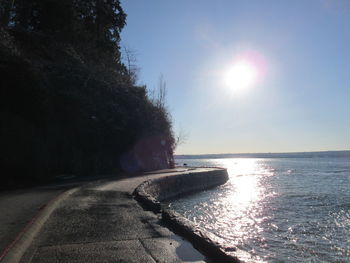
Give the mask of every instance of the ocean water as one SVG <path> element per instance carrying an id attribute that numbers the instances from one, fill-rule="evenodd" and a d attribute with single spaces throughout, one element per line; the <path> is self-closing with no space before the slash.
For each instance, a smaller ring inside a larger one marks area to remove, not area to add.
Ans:
<path id="1" fill-rule="evenodd" d="M 223 246 L 227 248 L 236 248 L 235 255 L 245 262 L 350 262 L 350 158 L 276 158 L 266 159 L 244 158 L 218 159 L 177 159 L 178 164 L 186 163 L 190 166 L 218 166 L 228 168 L 229 180 L 226 184 L 210 190 L 198 193 L 170 202 L 169 206 L 189 219 L 217 236 Z"/>

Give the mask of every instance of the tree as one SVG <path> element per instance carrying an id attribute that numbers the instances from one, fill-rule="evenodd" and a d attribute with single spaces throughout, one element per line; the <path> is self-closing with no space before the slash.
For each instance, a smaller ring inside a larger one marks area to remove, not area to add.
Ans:
<path id="1" fill-rule="evenodd" d="M 138 74 L 140 70 L 136 63 L 137 61 L 136 56 L 136 52 L 130 48 L 123 46 L 123 49 L 122 60 L 125 66 L 126 66 L 127 72 L 130 77 L 132 84 L 136 84 L 138 78 Z"/>
<path id="2" fill-rule="evenodd" d="M 160 79 L 159 89 L 160 93 L 154 102 L 147 96 L 146 87 L 136 85 L 134 62 L 130 53 L 125 66 L 122 62 L 119 44 L 121 31 L 125 23 L 126 16 L 117 0 L 15 0 L 13 5 L 9 8 L 9 0 L 2 0 L 0 4 L 0 14 L 9 14 L 6 19 L 1 16 L 0 39 L 0 126 L 0 164 L 4 172 L 16 181 L 26 178 L 31 182 L 43 178 L 70 173 L 81 175 L 104 173 L 113 173 L 121 169 L 123 156 L 136 159 L 135 149 L 140 149 L 137 169 L 148 169 L 167 168 L 172 161 L 174 140 L 170 115 L 165 104 L 166 87 L 164 79 Z"/>
<path id="3" fill-rule="evenodd" d="M 162 73 L 161 72 L 158 80 L 158 84 L 156 88 L 150 91 L 149 92 L 150 99 L 153 104 L 154 105 L 159 109 L 163 110 L 163 111 L 167 112 L 166 99 L 167 91 L 166 82 Z"/>
<path id="4" fill-rule="evenodd" d="M 175 136 L 174 150 L 180 145 L 185 144 L 188 139 L 189 135 L 188 132 L 187 132 L 181 127 L 180 127 L 177 134 Z"/>
<path id="5" fill-rule="evenodd" d="M 3 27 L 8 25 L 10 20 L 11 15 L 11 11 L 13 7 L 13 0 L 2 0 L 2 2 L 0 5 L 0 27 Z"/>

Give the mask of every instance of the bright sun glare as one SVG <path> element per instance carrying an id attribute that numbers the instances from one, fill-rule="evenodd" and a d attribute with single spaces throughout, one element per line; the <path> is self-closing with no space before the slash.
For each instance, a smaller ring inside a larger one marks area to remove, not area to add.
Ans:
<path id="1" fill-rule="evenodd" d="M 257 79 L 258 71 L 257 73 L 257 69 L 254 64 L 247 62 L 249 61 L 242 60 L 235 62 L 227 71 L 226 70 L 224 82 L 225 80 L 225 86 L 226 86 L 236 92 L 237 91 L 243 91 L 250 87 L 254 85 Z"/>

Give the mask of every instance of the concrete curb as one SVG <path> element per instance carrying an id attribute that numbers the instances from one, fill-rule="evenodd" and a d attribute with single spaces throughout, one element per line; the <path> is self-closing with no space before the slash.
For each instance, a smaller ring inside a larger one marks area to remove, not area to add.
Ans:
<path id="1" fill-rule="evenodd" d="M 78 188 L 74 188 L 69 190 L 62 193 L 47 203 L 44 208 L 39 211 L 23 229 L 17 236 L 13 242 L 6 248 L 0 259 L 1 263 L 16 263 L 20 261 L 23 255 L 32 242 L 35 237 L 39 232 L 51 214 L 58 206 L 61 202 L 73 193 L 78 190 Z"/>
<path id="2" fill-rule="evenodd" d="M 170 209 L 163 209 L 161 205 L 161 201 L 177 197 L 186 194 L 209 189 L 223 184 L 227 182 L 228 178 L 227 170 L 222 168 L 203 172 L 195 172 L 197 171 L 170 176 L 166 176 L 156 179 L 147 180 L 138 186 L 134 192 L 135 199 L 152 211 L 156 213 L 162 213 L 162 220 L 176 233 L 186 238 L 199 250 L 209 258 L 214 259 L 219 262 L 242 262 L 231 253 L 236 249 L 234 248 L 230 248 L 230 256 L 225 252 L 225 248 L 222 248 L 219 243 L 217 237 L 201 228 L 194 223 L 180 215 L 180 214 Z"/>

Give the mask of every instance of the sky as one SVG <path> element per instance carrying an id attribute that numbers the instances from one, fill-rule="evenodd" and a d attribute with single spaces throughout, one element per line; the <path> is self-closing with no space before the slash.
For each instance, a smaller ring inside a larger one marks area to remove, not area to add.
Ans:
<path id="1" fill-rule="evenodd" d="M 172 117 L 175 133 L 185 135 L 185 142 L 177 147 L 176 154 L 282 152 L 337 150 L 350 150 L 350 0 L 292 0 L 241 1 L 227 0 L 180 0 L 174 1 L 166 0 L 121 0 L 122 5 L 127 15 L 127 24 L 123 31 L 121 44 L 134 52 L 139 68 L 139 84 L 146 85 L 149 90 L 156 88 L 161 73 L 166 81 L 167 93 L 167 104 Z"/>

